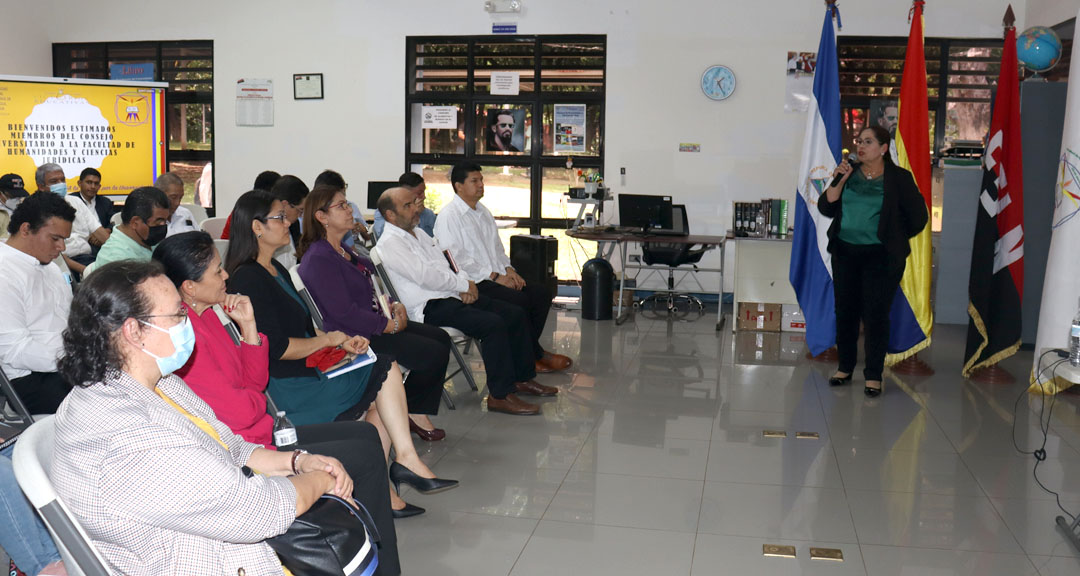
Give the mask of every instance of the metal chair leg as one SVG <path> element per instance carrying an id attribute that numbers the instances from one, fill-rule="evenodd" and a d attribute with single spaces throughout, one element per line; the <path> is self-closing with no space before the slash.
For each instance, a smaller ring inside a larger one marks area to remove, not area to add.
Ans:
<path id="1" fill-rule="evenodd" d="M 470 387 L 474 391 L 478 391 L 478 388 L 471 370 L 462 355 L 462 354 L 455 342 L 451 349 L 451 350 L 463 373 Z"/>
<path id="2" fill-rule="evenodd" d="M 456 406 L 448 392 L 444 386 L 442 390 L 442 399 L 446 406 L 450 410 L 456 410 Z"/>

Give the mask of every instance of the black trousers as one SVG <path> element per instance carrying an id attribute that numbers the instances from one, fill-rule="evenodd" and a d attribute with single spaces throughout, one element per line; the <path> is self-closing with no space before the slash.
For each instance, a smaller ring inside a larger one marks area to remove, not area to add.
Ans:
<path id="1" fill-rule="evenodd" d="M 866 380 L 881 381 L 889 335 L 889 312 L 904 271 L 904 264 L 890 267 L 884 245 L 854 245 L 835 239 L 833 243 L 833 253 L 832 262 L 839 362 L 838 370 L 851 374 L 856 366 L 860 319 L 864 328 L 865 369 L 863 373 Z"/>
<path id="2" fill-rule="evenodd" d="M 378 354 L 385 352 L 393 355 L 401 366 L 409 369 L 410 373 L 404 383 L 409 413 L 433 415 L 438 413 L 443 384 L 449 361 L 451 340 L 448 334 L 440 328 L 417 322 L 410 321 L 404 330 L 396 334 L 386 334 L 376 335 L 370 338 L 371 346 Z"/>
<path id="3" fill-rule="evenodd" d="M 380 534 L 379 564 L 376 574 L 387 576 L 399 575 L 401 571 L 395 530 L 390 501 L 387 470 L 378 433 L 373 425 L 359 421 L 344 421 L 340 422 L 306 425 L 297 427 L 299 445 L 312 453 L 328 456 L 338 459 L 354 481 L 353 497 L 369 511 Z"/>
<path id="4" fill-rule="evenodd" d="M 455 298 L 449 298 L 429 301 L 424 309 L 425 323 L 437 326 L 451 326 L 480 341 L 489 392 L 493 397 L 501 399 L 514 392 L 514 383 L 531 380 L 536 377 L 535 362 L 527 318 L 522 308 L 481 294 L 475 303 L 467 305 Z"/>
<path id="5" fill-rule="evenodd" d="M 29 375 L 11 380 L 14 389 L 31 414 L 54 414 L 72 388 L 58 372 L 32 372 Z"/>
<path id="6" fill-rule="evenodd" d="M 521 307 L 525 312 L 528 320 L 534 355 L 536 360 L 543 358 L 544 351 L 539 342 L 544 330 L 554 296 L 550 292 L 545 286 L 528 284 L 521 291 L 503 286 L 493 281 L 488 280 L 482 282 L 477 285 L 480 294 Z"/>

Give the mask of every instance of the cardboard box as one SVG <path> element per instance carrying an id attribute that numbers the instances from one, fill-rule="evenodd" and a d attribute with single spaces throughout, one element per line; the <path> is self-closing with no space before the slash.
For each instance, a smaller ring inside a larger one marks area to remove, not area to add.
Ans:
<path id="1" fill-rule="evenodd" d="M 627 308 L 632 306 L 636 298 L 634 289 L 636 286 L 636 278 L 627 278 L 623 292 L 623 300 L 622 305 L 624 310 Z M 619 281 L 618 274 L 616 274 L 612 298 L 613 306 L 618 306 L 619 302 Z"/>
<path id="2" fill-rule="evenodd" d="M 744 330 L 774 332 L 779 332 L 781 328 L 782 307 L 778 304 L 755 303 L 739 302 L 736 330 Z"/>
<path id="3" fill-rule="evenodd" d="M 774 365 L 778 363 L 781 349 L 780 332 L 744 331 L 735 335 L 735 363 L 739 365 Z"/>
<path id="4" fill-rule="evenodd" d="M 805 318 L 798 305 L 784 304 L 782 306 L 781 331 L 788 332 L 806 332 L 806 323 Z"/>

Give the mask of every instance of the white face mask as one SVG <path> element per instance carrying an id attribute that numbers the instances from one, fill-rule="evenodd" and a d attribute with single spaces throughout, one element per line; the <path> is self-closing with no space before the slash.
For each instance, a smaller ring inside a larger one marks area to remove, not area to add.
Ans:
<path id="1" fill-rule="evenodd" d="M 23 198 L 11 198 L 4 201 L 4 206 L 13 213 L 17 207 L 21 204 Z"/>

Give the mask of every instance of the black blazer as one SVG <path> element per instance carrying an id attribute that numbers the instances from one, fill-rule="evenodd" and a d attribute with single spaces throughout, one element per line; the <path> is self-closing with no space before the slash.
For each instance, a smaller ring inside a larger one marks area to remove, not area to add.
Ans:
<path id="1" fill-rule="evenodd" d="M 306 367 L 305 359 L 287 360 L 280 359 L 289 346 L 289 338 L 308 338 L 316 334 L 311 317 L 306 308 L 284 290 L 273 276 L 257 262 L 249 262 L 236 268 L 228 280 L 229 293 L 239 293 L 250 297 L 259 331 L 266 336 L 269 354 L 269 375 L 276 378 L 317 377 L 316 369 Z M 271 260 L 279 276 L 293 287 L 289 272 L 275 260 Z"/>
<path id="2" fill-rule="evenodd" d="M 115 212 L 114 202 L 106 196 L 97 195 L 95 202 L 95 210 L 102 226 L 107 229 L 112 230 L 113 226 L 111 220 Z M 81 197 L 80 193 L 76 192 L 68 195 L 74 197 Z"/>
<path id="3" fill-rule="evenodd" d="M 920 193 L 911 173 L 907 170 L 886 162 L 884 173 L 884 194 L 877 235 L 888 255 L 888 265 L 892 268 L 898 267 L 902 269 L 910 252 L 909 239 L 922 231 L 929 219 L 925 201 Z M 842 222 L 842 196 L 835 202 L 829 202 L 825 193 L 819 197 L 818 208 L 822 215 L 833 218 L 827 234 L 829 239 L 828 251 L 833 254 Z"/>

